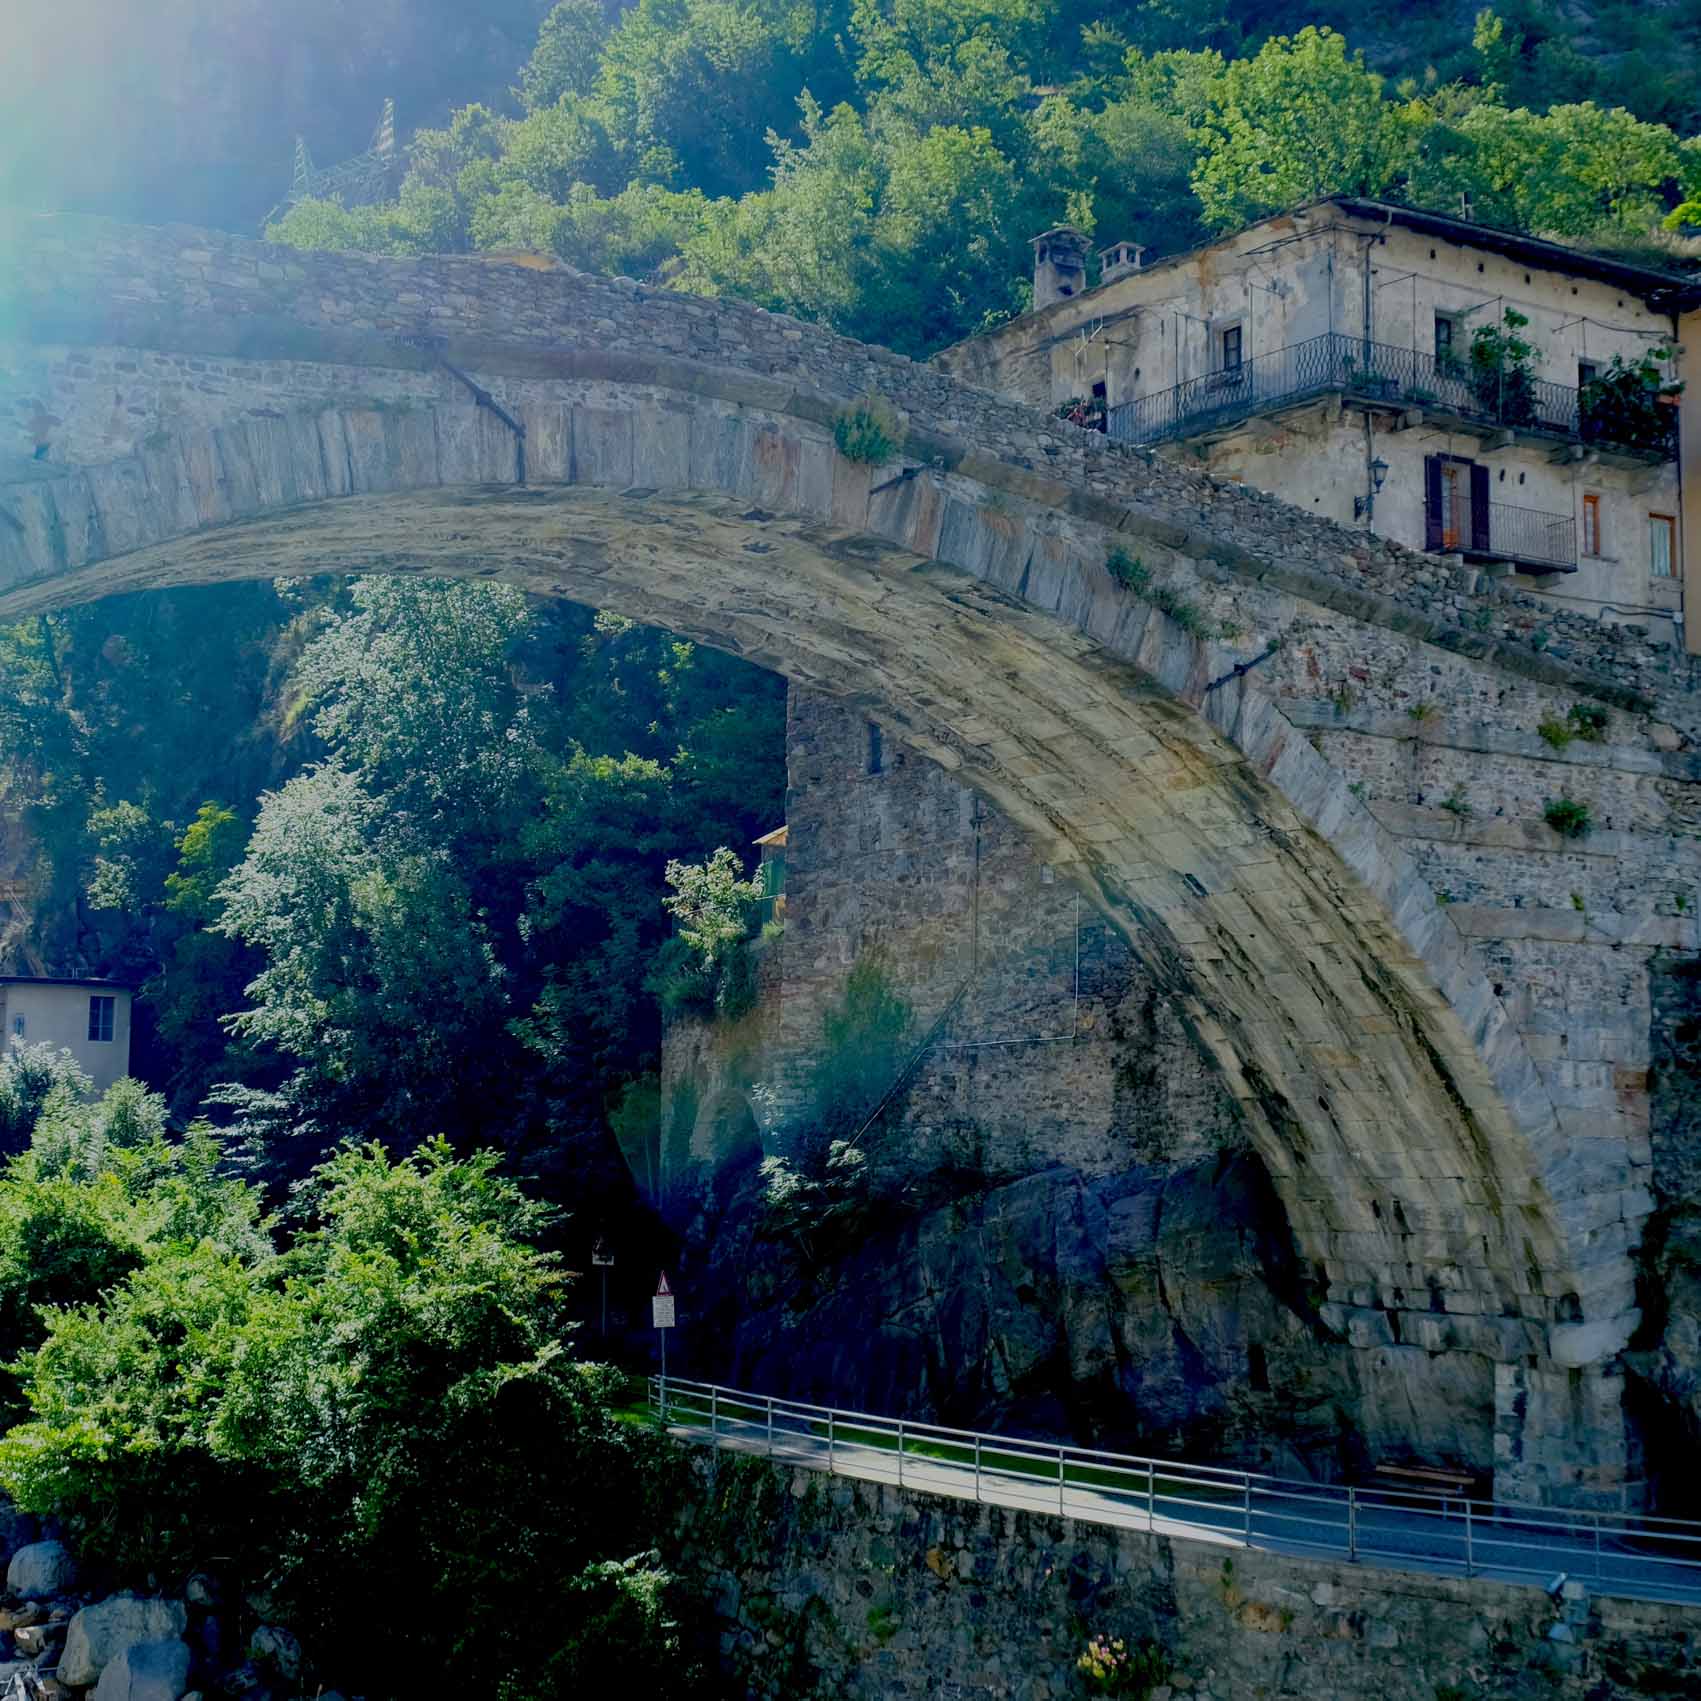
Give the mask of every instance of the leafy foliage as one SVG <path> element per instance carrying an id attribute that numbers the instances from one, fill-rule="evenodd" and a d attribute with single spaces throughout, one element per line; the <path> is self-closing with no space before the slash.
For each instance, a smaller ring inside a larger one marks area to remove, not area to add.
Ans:
<path id="1" fill-rule="evenodd" d="M 1550 799 L 1545 803 L 1543 812 L 1546 823 L 1563 836 L 1576 839 L 1586 836 L 1592 828 L 1592 813 L 1587 803 L 1565 796 L 1558 799 Z"/>
<path id="2" fill-rule="evenodd" d="M 15 1357 L 28 1414 L 0 1442 L 0 1478 L 22 1506 L 59 1517 L 92 1558 L 159 1572 L 215 1563 L 245 1581 L 266 1581 L 321 1659 L 374 1695 L 418 1694 L 475 1648 L 494 1693 L 516 1697 L 575 1696 L 586 1677 L 621 1669 L 657 1694 L 693 1692 L 672 1581 L 643 1550 L 660 1531 L 642 1480 L 667 1470 L 611 1413 L 611 1376 L 568 1355 L 563 1272 L 541 1244 L 553 1215 L 498 1174 L 492 1153 L 458 1160 L 441 1140 L 394 1160 L 377 1146 L 344 1149 L 311 1175 L 287 1224 L 263 1218 L 256 1190 L 224 1175 L 218 1145 L 203 1131 L 178 1144 L 165 1137 L 160 1104 L 126 1082 L 95 1105 L 49 1107 L 0 1179 L 0 1331 Z"/>
<path id="3" fill-rule="evenodd" d="M 1499 322 L 1479 326 L 1473 334 L 1469 351 L 1470 378 L 1479 406 L 1498 419 L 1510 424 L 1528 423 L 1535 417 L 1534 366 L 1536 348 L 1520 333 L 1529 326 L 1529 317 L 1508 306 Z"/>
<path id="4" fill-rule="evenodd" d="M 899 428 L 890 408 L 876 398 L 867 398 L 854 406 L 840 411 L 834 422 L 834 440 L 840 453 L 848 461 L 878 466 L 891 459 L 898 449 Z"/>
<path id="5" fill-rule="evenodd" d="M 1173 253 L 1216 231 L 1325 193 L 1348 191 L 1452 208 L 1465 196 L 1480 219 L 1598 243 L 1641 242 L 1675 203 L 1701 192 L 1701 152 L 1665 122 L 1685 99 L 1649 50 L 1623 78 L 1576 54 L 1546 0 L 1519 0 L 1503 17 L 1484 11 L 1469 42 L 1399 19 L 1380 26 L 1409 38 L 1421 75 L 1390 79 L 1332 26 L 1363 19 L 1323 16 L 1282 34 L 1281 9 L 1228 0 L 1093 12 L 1071 0 L 998 0 L 977 9 L 913 0 L 838 0 L 806 7 L 770 0 L 728 10 L 716 0 L 640 0 L 610 26 L 587 0 L 552 11 L 518 89 L 523 112 L 512 118 L 475 103 L 416 139 L 409 178 L 389 207 L 348 209 L 303 202 L 271 229 L 276 241 L 394 251 L 532 246 L 593 270 L 645 273 L 672 287 L 746 299 L 921 355 L 1028 307 L 1026 238 L 1059 220 Z M 840 436 L 876 460 L 896 446 L 841 420 Z M 1648 32 L 1614 0 L 1627 37 Z"/>

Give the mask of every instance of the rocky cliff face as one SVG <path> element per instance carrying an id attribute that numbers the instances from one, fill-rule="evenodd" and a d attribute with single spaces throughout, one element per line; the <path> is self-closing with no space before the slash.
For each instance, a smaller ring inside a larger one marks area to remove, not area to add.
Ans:
<path id="1" fill-rule="evenodd" d="M 1298 1276 L 1283 1248 L 1281 1218 L 1256 1159 L 1237 1154 L 1175 1167 L 1143 1166 L 1098 1179 L 1061 1165 L 994 1187 L 950 1193 L 941 1184 L 916 1195 L 870 1195 L 857 1212 L 815 1238 L 800 1240 L 776 1229 L 753 1172 L 724 1208 L 696 1220 L 689 1285 L 713 1302 L 694 1332 L 699 1368 L 743 1386 L 965 1427 L 1001 1429 L 1128 1447 L 1233 1456 L 1284 1470 L 1330 1470 L 1341 1440 L 1347 1390 L 1319 1332 L 1298 1302 Z"/>

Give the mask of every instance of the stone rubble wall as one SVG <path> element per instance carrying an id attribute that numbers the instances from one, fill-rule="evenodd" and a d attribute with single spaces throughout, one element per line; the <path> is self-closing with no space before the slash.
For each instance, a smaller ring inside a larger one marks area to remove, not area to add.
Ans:
<path id="1" fill-rule="evenodd" d="M 1159 1536 L 1000 1507 L 985 1506 L 703 1450 L 694 1465 L 700 1490 L 681 1516 L 676 1562 L 713 1600 L 723 1671 L 751 1701 L 1064 1701 L 1086 1693 L 1074 1665 L 1089 1635 L 1162 1648 L 1171 1672 L 1151 1701 L 1233 1701 L 1286 1696 L 1318 1701 L 1619 1701 L 1642 1695 L 1691 1695 L 1701 1683 L 1696 1609 L 1591 1594 L 1585 1581 L 1569 1581 L 1553 1598 L 1541 1587 L 1404 1572 Z"/>

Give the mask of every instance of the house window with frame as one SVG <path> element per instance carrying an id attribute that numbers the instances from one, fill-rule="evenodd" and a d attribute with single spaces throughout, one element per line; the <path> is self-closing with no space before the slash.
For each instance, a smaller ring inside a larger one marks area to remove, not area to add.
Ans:
<path id="1" fill-rule="evenodd" d="M 1602 556 L 1601 499 L 1599 493 L 1587 492 L 1582 497 L 1582 552 L 1584 556 L 1597 557 Z"/>
<path id="2" fill-rule="evenodd" d="M 865 768 L 868 775 L 880 775 L 884 768 L 883 735 L 881 726 L 870 720 L 867 724 L 867 738 Z"/>
<path id="3" fill-rule="evenodd" d="M 1241 370 L 1243 359 L 1243 326 L 1236 324 L 1222 329 L 1219 338 L 1220 370 L 1226 373 L 1236 373 Z"/>
<path id="4" fill-rule="evenodd" d="M 1649 519 L 1650 572 L 1653 577 L 1674 577 L 1677 549 L 1676 516 L 1651 512 Z"/>
<path id="5" fill-rule="evenodd" d="M 90 1042 L 112 1042 L 114 1035 L 115 999 L 111 996 L 95 995 L 89 998 L 88 1023 L 88 1038 Z"/>
<path id="6" fill-rule="evenodd" d="M 1598 363 L 1590 360 L 1580 360 L 1578 364 L 1578 378 L 1579 388 L 1586 386 L 1592 382 L 1598 377 L 1599 369 Z"/>
<path id="7" fill-rule="evenodd" d="M 27 1033 L 27 1018 L 21 1013 L 13 1016 L 11 1023 L 11 1033 L 14 1038 L 21 1040 L 25 1038 Z"/>
<path id="8" fill-rule="evenodd" d="M 1438 365 L 1444 369 L 1451 369 L 1458 361 L 1459 332 L 1460 328 L 1457 316 L 1449 312 L 1437 311 L 1434 316 L 1434 352 Z"/>

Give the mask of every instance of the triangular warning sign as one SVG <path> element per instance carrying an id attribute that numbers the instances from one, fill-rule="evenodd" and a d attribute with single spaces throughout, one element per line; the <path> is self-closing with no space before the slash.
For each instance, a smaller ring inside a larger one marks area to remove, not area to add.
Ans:
<path id="1" fill-rule="evenodd" d="M 660 1273 L 656 1295 L 658 1297 L 666 1296 L 672 1293 L 665 1272 Z"/>

